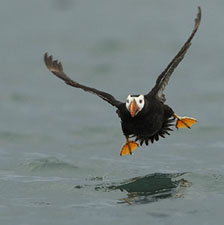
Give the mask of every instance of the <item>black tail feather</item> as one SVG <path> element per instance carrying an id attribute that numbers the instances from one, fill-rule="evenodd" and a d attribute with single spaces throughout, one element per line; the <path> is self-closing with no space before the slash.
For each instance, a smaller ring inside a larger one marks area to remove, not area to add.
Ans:
<path id="1" fill-rule="evenodd" d="M 165 135 L 170 135 L 169 131 L 173 131 L 173 129 L 169 128 L 174 125 L 173 123 L 175 119 L 174 118 L 170 118 L 165 121 L 164 122 L 161 129 L 155 134 L 151 136 L 142 136 L 140 135 L 136 136 L 135 141 L 140 141 L 140 143 L 141 147 L 144 142 L 147 146 L 149 142 L 149 139 L 153 145 L 154 141 L 158 141 L 159 139 L 159 137 L 165 138 Z"/>

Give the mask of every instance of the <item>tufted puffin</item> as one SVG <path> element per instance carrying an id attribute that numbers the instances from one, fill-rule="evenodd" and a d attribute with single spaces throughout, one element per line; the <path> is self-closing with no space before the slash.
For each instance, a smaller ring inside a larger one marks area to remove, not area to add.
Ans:
<path id="1" fill-rule="evenodd" d="M 184 57 L 199 26 L 201 18 L 201 10 L 198 6 L 198 11 L 193 30 L 190 36 L 177 54 L 165 69 L 158 77 L 155 85 L 150 92 L 144 95 L 129 94 L 125 102 L 120 101 L 110 94 L 88 86 L 79 83 L 73 80 L 65 74 L 61 62 L 54 60 L 52 56 L 48 56 L 48 52 L 44 54 L 44 61 L 48 69 L 59 78 L 63 80 L 66 84 L 83 90 L 89 92 L 98 96 L 112 105 L 117 108 L 116 112 L 120 118 L 122 130 L 126 140 L 120 152 L 121 156 L 132 153 L 138 146 L 144 143 L 148 145 L 149 141 L 152 143 L 159 140 L 159 136 L 163 138 L 167 135 L 170 135 L 171 127 L 174 126 L 174 121 L 176 120 L 175 128 L 190 128 L 196 121 L 196 119 L 191 117 L 181 117 L 176 114 L 171 107 L 165 104 L 166 99 L 163 92 L 168 83 L 170 77 L 174 70 Z"/>

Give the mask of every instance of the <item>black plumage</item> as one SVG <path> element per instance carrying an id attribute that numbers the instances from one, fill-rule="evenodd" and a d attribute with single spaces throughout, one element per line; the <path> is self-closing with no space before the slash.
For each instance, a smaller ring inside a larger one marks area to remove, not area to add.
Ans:
<path id="1" fill-rule="evenodd" d="M 131 117 L 130 112 L 126 109 L 125 104 L 121 104 L 117 112 L 121 120 L 121 124 L 124 135 L 131 137 L 135 137 L 135 141 L 139 141 L 141 146 L 144 142 L 147 146 L 150 140 L 152 143 L 159 140 L 159 136 L 164 137 L 167 133 L 169 136 L 169 131 L 173 130 L 169 127 L 173 125 L 174 118 L 173 116 L 174 112 L 169 106 L 164 104 L 153 96 L 145 96 L 145 103 L 144 107 L 135 117 Z"/>
<path id="2" fill-rule="evenodd" d="M 140 95 L 129 95 L 125 103 L 117 100 L 116 98 L 111 95 L 107 93 L 81 84 L 74 81 L 64 73 L 63 68 L 61 63 L 56 60 L 53 60 L 52 56 L 48 56 L 45 52 L 44 59 L 45 63 L 48 69 L 55 75 L 61 79 L 67 84 L 74 87 L 82 89 L 85 91 L 95 94 L 112 105 L 117 108 L 117 113 L 121 120 L 121 124 L 123 133 L 128 141 L 128 138 L 135 138 L 135 141 L 139 141 L 141 146 L 144 142 L 147 146 L 149 142 L 153 143 L 154 141 L 158 141 L 160 136 L 164 139 L 165 135 L 169 135 L 169 132 L 173 130 L 171 128 L 175 119 L 179 118 L 169 106 L 165 104 L 166 99 L 163 92 L 168 83 L 170 77 L 174 70 L 184 57 L 199 26 L 201 18 L 201 10 L 198 6 L 198 13 L 195 22 L 194 28 L 190 36 L 177 54 L 165 69 L 158 77 L 155 85 L 150 92 L 142 97 L 143 99 L 139 100 L 138 104 L 137 100 Z M 133 99 L 132 107 L 134 107 L 134 112 L 131 113 L 132 108 L 129 104 L 129 99 Z M 140 110 L 139 105 L 144 105 Z M 129 146 L 130 154 L 132 152 Z M 183 122 L 188 128 L 189 126 Z"/>

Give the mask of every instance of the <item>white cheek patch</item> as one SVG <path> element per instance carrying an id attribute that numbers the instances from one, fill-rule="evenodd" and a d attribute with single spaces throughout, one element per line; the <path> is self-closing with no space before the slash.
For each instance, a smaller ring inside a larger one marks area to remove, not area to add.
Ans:
<path id="1" fill-rule="evenodd" d="M 127 99 L 126 100 L 126 107 L 129 111 L 130 102 L 131 103 L 134 98 L 132 97 L 130 96 L 132 95 L 128 95 Z"/>
<path id="2" fill-rule="evenodd" d="M 136 103 L 139 109 L 138 110 L 136 113 L 136 114 L 142 110 L 144 106 L 144 95 L 140 95 L 137 97 L 133 97 L 130 95 L 129 94 L 126 100 L 126 107 L 128 111 L 129 109 L 129 107 L 132 101 L 135 100 Z"/>
<path id="3" fill-rule="evenodd" d="M 144 105 L 144 97 L 145 96 L 141 95 L 137 97 L 135 97 L 135 100 L 139 108 L 139 111 L 137 112 L 139 112 L 143 109 Z"/>

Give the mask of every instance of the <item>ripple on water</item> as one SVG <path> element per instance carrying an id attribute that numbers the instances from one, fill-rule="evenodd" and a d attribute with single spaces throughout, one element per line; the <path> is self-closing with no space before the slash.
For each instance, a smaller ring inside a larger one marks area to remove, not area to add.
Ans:
<path id="1" fill-rule="evenodd" d="M 46 158 L 41 158 L 37 159 L 29 160 L 24 163 L 23 162 L 23 166 L 26 170 L 33 171 L 46 171 L 46 172 L 50 171 L 54 170 L 52 171 L 60 170 L 60 171 L 64 170 L 69 171 L 73 171 L 77 169 L 78 167 L 72 164 L 73 163 L 66 162 L 55 157 L 44 157 Z"/>

